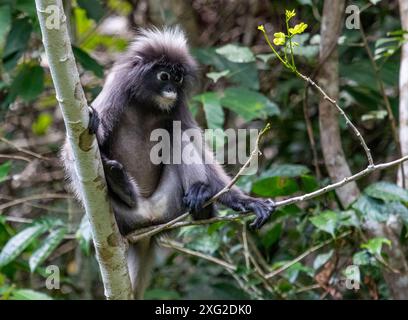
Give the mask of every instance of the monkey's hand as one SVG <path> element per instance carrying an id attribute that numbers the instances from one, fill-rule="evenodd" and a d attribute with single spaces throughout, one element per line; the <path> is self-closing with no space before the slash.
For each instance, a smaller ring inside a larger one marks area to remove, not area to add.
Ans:
<path id="1" fill-rule="evenodd" d="M 183 202 L 185 206 L 192 214 L 194 219 L 197 220 L 207 219 L 214 216 L 214 208 L 212 204 L 204 208 L 203 209 L 203 205 L 214 195 L 214 193 L 209 185 L 201 182 L 197 182 L 190 187 L 184 197 Z"/>
<path id="2" fill-rule="evenodd" d="M 270 199 L 260 199 L 247 196 L 236 199 L 229 204 L 230 208 L 236 211 L 245 212 L 254 212 L 256 216 L 255 220 L 250 224 L 250 227 L 256 229 L 260 229 L 267 221 L 271 215 L 275 210 L 275 203 Z"/>
<path id="3" fill-rule="evenodd" d="M 105 174 L 108 185 L 111 192 L 115 195 L 130 208 L 134 208 L 137 203 L 137 191 L 135 186 L 126 172 L 122 164 L 115 160 L 110 160 L 103 157 L 103 161 Z"/>
<path id="4" fill-rule="evenodd" d="M 99 116 L 97 112 L 94 108 L 90 106 L 89 109 L 89 118 L 88 129 L 90 134 L 96 134 L 99 126 L 100 124 L 100 120 Z"/>

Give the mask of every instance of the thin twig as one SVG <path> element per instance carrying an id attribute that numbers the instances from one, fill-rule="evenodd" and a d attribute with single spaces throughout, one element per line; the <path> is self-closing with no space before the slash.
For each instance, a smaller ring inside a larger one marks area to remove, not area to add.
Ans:
<path id="1" fill-rule="evenodd" d="M 236 266 L 225 261 L 221 259 L 208 255 L 202 253 L 197 251 L 186 248 L 180 243 L 172 240 L 166 239 L 160 239 L 159 242 L 163 247 L 170 248 L 178 251 L 184 253 L 197 257 L 210 261 L 223 267 L 229 270 L 236 271 L 237 267 Z"/>
<path id="2" fill-rule="evenodd" d="M 247 269 L 251 268 L 250 267 L 250 255 L 248 243 L 247 232 L 247 228 L 246 223 L 243 223 L 242 228 L 242 237 L 244 252 L 245 264 Z"/>
<path id="3" fill-rule="evenodd" d="M 31 162 L 31 160 L 29 158 L 21 156 L 15 155 L 10 155 L 0 154 L 0 160 L 1 158 L 6 159 L 15 160 L 19 160 L 27 162 Z"/>
<path id="4" fill-rule="evenodd" d="M 39 194 L 13 200 L 1 205 L 0 206 L 0 212 L 7 208 L 21 204 L 26 202 L 35 200 L 52 199 L 66 199 L 71 198 L 73 197 L 67 194 L 61 194 L 47 193 L 45 194 Z"/>
<path id="5" fill-rule="evenodd" d="M 374 165 L 373 159 L 370 150 L 367 145 L 363 137 L 359 131 L 344 111 L 339 105 L 336 100 L 333 99 L 329 97 L 323 89 L 315 82 L 309 77 L 306 76 L 296 70 L 295 74 L 307 82 L 311 85 L 318 90 L 325 100 L 329 101 L 331 104 L 335 106 L 341 115 L 345 118 L 347 126 L 348 125 L 360 141 L 361 144 L 365 151 L 368 162 L 369 167 Z"/>
<path id="6" fill-rule="evenodd" d="M 39 154 L 31 151 L 24 148 L 22 148 L 16 145 L 11 141 L 3 137 L 0 137 L 0 141 L 7 144 L 20 152 L 21 152 L 39 159 L 49 161 L 50 159 Z"/>
<path id="7" fill-rule="evenodd" d="M 331 243 L 336 240 L 339 239 L 343 238 L 351 234 L 351 231 L 348 231 L 335 238 L 329 239 L 321 243 L 310 248 L 306 251 L 294 259 L 277 269 L 265 275 L 266 279 L 269 279 L 277 275 L 286 270 L 312 253 Z"/>

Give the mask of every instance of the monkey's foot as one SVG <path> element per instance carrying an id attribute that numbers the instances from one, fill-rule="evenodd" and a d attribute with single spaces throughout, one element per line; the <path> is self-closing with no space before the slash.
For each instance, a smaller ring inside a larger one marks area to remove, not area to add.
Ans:
<path id="1" fill-rule="evenodd" d="M 90 106 L 89 109 L 89 118 L 88 129 L 90 134 L 96 134 L 97 131 L 100 123 L 100 119 L 99 116 L 97 112 L 94 108 Z"/>
<path id="2" fill-rule="evenodd" d="M 238 211 L 253 211 L 256 216 L 255 220 L 250 224 L 250 227 L 256 229 L 260 229 L 267 221 L 271 215 L 275 210 L 275 203 L 270 199 L 260 199 L 249 197 L 246 199 L 240 200 L 232 206 L 232 209 Z"/>
<path id="3" fill-rule="evenodd" d="M 131 208 L 135 207 L 137 203 L 137 192 L 135 187 L 131 180 L 127 174 L 122 164 L 115 160 L 105 160 L 104 165 L 105 173 L 108 184 L 109 187 L 114 194 L 128 206 Z"/>
<path id="4" fill-rule="evenodd" d="M 204 219 L 209 218 L 213 216 L 213 206 L 209 206 L 205 208 L 202 206 L 214 195 L 209 185 L 201 182 L 197 182 L 190 187 L 186 194 L 183 198 L 183 202 L 185 206 L 188 210 L 192 212 L 194 219 Z"/>

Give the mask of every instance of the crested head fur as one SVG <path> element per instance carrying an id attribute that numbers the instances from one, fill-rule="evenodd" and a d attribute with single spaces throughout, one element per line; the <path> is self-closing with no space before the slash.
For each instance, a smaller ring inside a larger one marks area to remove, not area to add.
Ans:
<path id="1" fill-rule="evenodd" d="M 197 64 L 190 53 L 185 34 L 179 27 L 166 27 L 162 29 L 152 28 L 139 30 L 134 40 L 129 46 L 127 51 L 115 64 L 106 80 L 103 90 L 92 105 L 103 114 L 107 123 L 113 125 L 127 106 L 131 106 L 148 111 L 153 111 L 157 109 L 168 112 L 185 103 L 196 79 Z M 156 78 L 156 74 L 152 75 L 152 71 L 163 68 L 171 73 L 182 72 L 184 81 L 177 88 L 177 99 L 172 99 L 167 92 L 153 92 L 151 82 Z"/>
<path id="2" fill-rule="evenodd" d="M 166 27 L 161 29 L 155 28 L 144 29 L 140 29 L 134 41 L 129 48 L 129 52 L 134 58 L 138 58 L 147 61 L 159 60 L 165 58 L 170 62 L 179 63 L 193 67 L 197 65 L 190 55 L 186 37 L 183 31 L 178 27 Z"/>

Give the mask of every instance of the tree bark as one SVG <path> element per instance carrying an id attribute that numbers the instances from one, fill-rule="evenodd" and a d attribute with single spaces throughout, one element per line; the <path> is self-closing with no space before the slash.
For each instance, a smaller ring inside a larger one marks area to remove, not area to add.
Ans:
<path id="1" fill-rule="evenodd" d="M 320 54 L 319 58 L 321 65 L 317 80 L 321 86 L 331 98 L 338 100 L 339 94 L 338 55 L 336 44 L 342 27 L 342 20 L 345 4 L 345 0 L 339 0 L 335 1 L 324 1 L 323 15 L 321 27 L 321 33 Z M 332 181 L 336 182 L 352 174 L 346 160 L 341 141 L 340 130 L 338 120 L 339 115 L 337 111 L 328 100 L 321 99 L 319 106 L 319 118 L 321 146 L 326 167 L 329 175 Z M 343 207 L 347 207 L 359 197 L 359 190 L 356 183 L 352 182 L 340 188 L 336 189 L 336 193 Z"/>
<path id="2" fill-rule="evenodd" d="M 341 30 L 345 1 L 343 0 L 334 1 L 326 0 L 324 4 L 321 31 L 320 58 L 321 67 L 318 78 L 318 82 L 330 97 L 338 100 L 339 92 L 338 61 L 338 53 L 336 48 L 336 44 Z M 375 221 L 366 221 L 364 228 L 369 237 L 383 237 L 387 238 L 391 241 L 392 245 L 390 250 L 386 249 L 389 259 L 389 264 L 400 273 L 395 273 L 385 268 L 383 272 L 384 279 L 390 291 L 391 296 L 395 299 L 408 299 L 408 273 L 407 261 L 401 244 L 398 237 L 400 231 L 395 216 L 390 216 L 390 220 L 385 223 L 379 223 Z M 350 169 L 347 163 L 341 142 L 337 111 L 328 101 L 321 99 L 319 106 L 319 112 L 320 132 L 322 149 L 326 167 L 332 181 L 338 181 L 345 177 L 350 175 Z M 356 200 L 360 192 L 356 183 L 350 183 L 344 187 L 336 189 L 336 193 L 343 207 L 347 207 Z M 332 50 L 331 54 L 327 58 L 327 54 Z"/>
<path id="3" fill-rule="evenodd" d="M 402 155 L 408 155 L 408 35 L 405 35 L 406 41 L 402 46 L 401 61 L 400 67 L 399 82 L 399 95 L 400 99 L 399 104 L 399 122 L 400 128 L 399 133 L 401 149 Z M 404 0 L 400 0 L 399 3 L 400 9 L 401 25 L 403 30 L 408 30 L 408 2 Z M 408 186 L 408 164 L 404 164 L 405 180 L 405 186 Z M 401 187 L 403 184 L 401 170 L 399 170 L 398 179 L 398 183 Z"/>
<path id="4" fill-rule="evenodd" d="M 45 50 L 56 92 L 57 99 L 63 115 L 69 141 L 74 152 L 76 171 L 80 180 L 85 209 L 92 229 L 96 255 L 100 268 L 105 291 L 105 296 L 109 299 L 132 299 L 132 293 L 126 259 L 126 244 L 119 232 L 107 195 L 107 189 L 98 147 L 95 137 L 89 134 L 88 128 L 89 114 L 87 103 L 80 80 L 72 50 L 67 28 L 67 23 L 61 0 L 36 0 L 37 13 L 41 28 Z"/>

